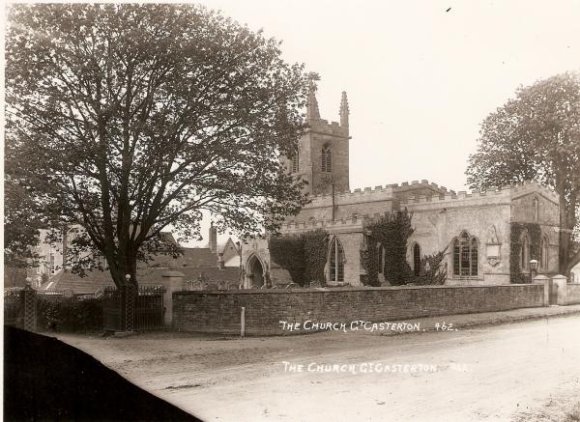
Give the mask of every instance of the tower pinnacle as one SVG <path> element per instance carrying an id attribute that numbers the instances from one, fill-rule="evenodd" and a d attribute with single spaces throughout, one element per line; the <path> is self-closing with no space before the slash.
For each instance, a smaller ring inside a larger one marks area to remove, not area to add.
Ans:
<path id="1" fill-rule="evenodd" d="M 340 113 L 340 125 L 344 128 L 345 128 L 347 133 L 348 133 L 349 127 L 349 107 L 348 102 L 347 95 L 345 91 L 343 91 L 342 94 L 339 115 Z"/>
<path id="2" fill-rule="evenodd" d="M 316 98 L 316 86 L 313 79 L 310 82 L 310 86 L 307 101 L 307 121 L 311 121 L 320 120 L 320 116 L 317 99 Z"/>

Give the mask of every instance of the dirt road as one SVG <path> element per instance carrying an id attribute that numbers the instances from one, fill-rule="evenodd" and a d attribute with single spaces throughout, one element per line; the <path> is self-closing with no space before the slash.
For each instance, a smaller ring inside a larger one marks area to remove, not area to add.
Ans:
<path id="1" fill-rule="evenodd" d="M 91 354 L 136 384 L 207 421 L 473 421 L 520 420 L 522 414 L 550 404 L 551 397 L 580 397 L 580 315 L 451 332 L 435 332 L 388 336 L 335 332 L 301 336 L 266 338 L 222 339 L 165 333 L 106 339 L 65 335 L 59 338 Z"/>

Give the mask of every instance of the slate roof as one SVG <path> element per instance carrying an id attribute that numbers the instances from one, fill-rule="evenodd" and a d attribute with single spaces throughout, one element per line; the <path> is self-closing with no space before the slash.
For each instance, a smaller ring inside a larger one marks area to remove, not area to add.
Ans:
<path id="1" fill-rule="evenodd" d="M 168 270 L 178 271 L 184 274 L 184 282 L 197 280 L 201 276 L 208 282 L 219 283 L 238 286 L 240 278 L 240 270 L 236 267 L 227 267 L 223 269 L 218 268 L 218 257 L 207 248 L 183 248 L 183 255 L 176 259 L 168 255 L 159 255 L 146 264 L 139 264 L 137 272 L 137 278 L 140 285 L 162 285 L 162 274 Z M 114 286 L 109 271 L 95 271 L 88 271 L 86 277 L 81 277 L 68 271 L 61 271 L 51 278 L 41 289 L 47 291 L 72 291 L 76 294 L 91 294 L 110 286 Z"/>

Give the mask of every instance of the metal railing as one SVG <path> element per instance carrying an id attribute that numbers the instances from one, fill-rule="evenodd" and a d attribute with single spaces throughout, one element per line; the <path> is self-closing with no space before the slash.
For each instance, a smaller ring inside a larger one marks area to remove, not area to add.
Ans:
<path id="1" fill-rule="evenodd" d="M 120 289 L 113 287 L 109 287 L 104 290 L 103 297 L 103 328 L 107 331 L 115 331 L 127 329 L 132 330 L 149 330 L 162 329 L 164 326 L 164 317 L 165 311 L 163 298 L 166 290 L 161 286 L 138 286 L 136 293 L 133 286 L 124 286 Z M 126 301 L 125 306 L 123 306 L 123 301 Z M 124 316 L 127 320 L 123 321 Z"/>

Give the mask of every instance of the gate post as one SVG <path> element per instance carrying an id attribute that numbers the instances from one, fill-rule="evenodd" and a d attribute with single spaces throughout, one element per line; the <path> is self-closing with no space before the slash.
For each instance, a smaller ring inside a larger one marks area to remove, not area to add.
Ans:
<path id="1" fill-rule="evenodd" d="M 173 319 L 173 292 L 183 290 L 183 282 L 184 274 L 178 271 L 169 270 L 162 274 L 163 282 L 163 286 L 165 287 L 165 291 L 163 301 L 165 309 L 164 320 L 166 326 L 172 327 Z"/>
<path id="2" fill-rule="evenodd" d="M 554 287 L 557 286 L 557 293 L 556 304 L 561 305 L 567 305 L 567 278 L 563 275 L 556 275 L 552 277 L 552 282 L 554 285 Z"/>
<path id="3" fill-rule="evenodd" d="M 24 297 L 24 322 L 23 320 L 24 329 L 30 331 L 36 331 L 37 327 L 37 317 L 36 313 L 37 309 L 36 291 L 28 283 L 24 289 L 23 293 Z"/>
<path id="4" fill-rule="evenodd" d="M 543 306 L 549 306 L 550 302 L 550 279 L 547 277 L 543 275 L 539 275 L 533 278 L 533 284 L 543 284 L 544 288 L 543 299 Z"/>
<path id="5" fill-rule="evenodd" d="M 136 294 L 136 286 L 132 284 L 125 284 L 120 286 L 119 292 L 120 296 L 121 305 L 120 320 L 120 330 L 125 332 L 129 332 L 134 331 L 135 308 Z"/>

